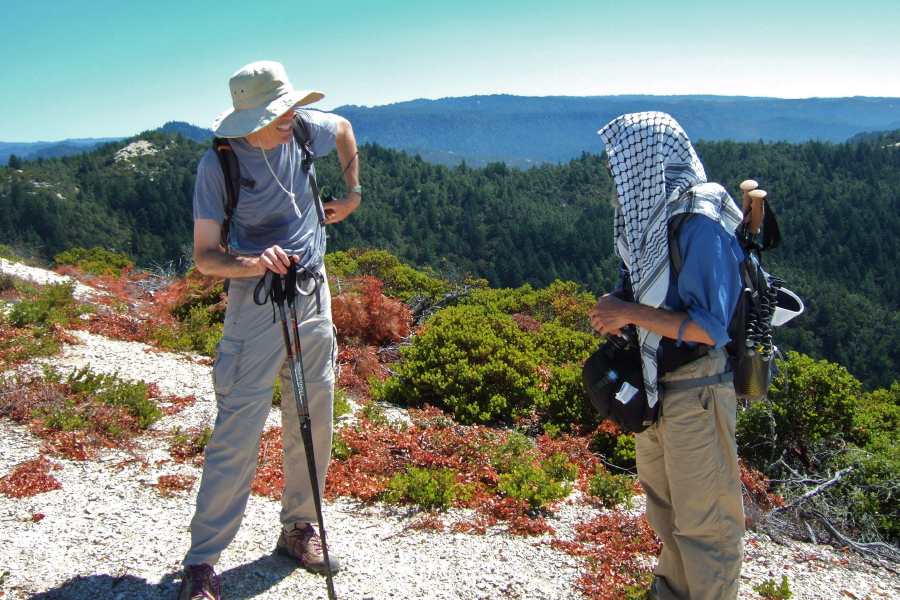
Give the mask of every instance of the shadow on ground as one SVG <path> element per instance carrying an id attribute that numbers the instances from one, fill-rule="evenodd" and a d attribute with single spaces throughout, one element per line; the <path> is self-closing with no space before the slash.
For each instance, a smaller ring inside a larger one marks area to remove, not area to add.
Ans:
<path id="1" fill-rule="evenodd" d="M 115 577 L 108 575 L 78 576 L 67 581 L 58 587 L 33 596 L 29 600 L 176 600 L 181 580 L 180 572 L 173 572 L 165 575 L 158 584 L 150 583 L 144 579 L 127 575 Z M 274 555 L 268 555 L 249 563 L 219 573 L 223 597 L 233 600 L 248 600 L 257 596 L 276 585 L 292 573 L 297 567 L 293 560 Z"/>

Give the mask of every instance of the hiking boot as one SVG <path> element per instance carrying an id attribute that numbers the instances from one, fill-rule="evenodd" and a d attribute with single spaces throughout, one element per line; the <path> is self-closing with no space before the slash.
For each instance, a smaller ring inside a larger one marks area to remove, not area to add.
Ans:
<path id="1" fill-rule="evenodd" d="M 312 524 L 295 524 L 293 529 L 289 531 L 283 528 L 279 537 L 276 549 L 277 553 L 295 559 L 299 565 L 311 572 L 319 574 L 325 572 L 325 563 L 321 539 Z M 337 572 L 341 567 L 340 562 L 336 557 L 330 554 L 329 561 L 332 573 Z"/>
<path id="2" fill-rule="evenodd" d="M 178 600 L 221 600 L 220 586 L 218 578 L 213 568 L 207 564 L 202 564 L 198 565 L 189 565 L 185 566 L 180 590 Z"/>

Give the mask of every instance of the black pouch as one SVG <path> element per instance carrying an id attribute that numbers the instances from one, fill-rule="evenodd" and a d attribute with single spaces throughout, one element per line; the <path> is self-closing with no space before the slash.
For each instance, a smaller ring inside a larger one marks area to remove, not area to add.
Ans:
<path id="1" fill-rule="evenodd" d="M 630 344 L 619 338 L 611 338 L 588 358 L 582 369 L 582 379 L 585 390 L 594 407 L 603 418 L 612 422 L 625 432 L 640 433 L 658 420 L 660 402 L 650 408 L 645 389 L 641 364 L 640 350 L 638 346 Z"/>

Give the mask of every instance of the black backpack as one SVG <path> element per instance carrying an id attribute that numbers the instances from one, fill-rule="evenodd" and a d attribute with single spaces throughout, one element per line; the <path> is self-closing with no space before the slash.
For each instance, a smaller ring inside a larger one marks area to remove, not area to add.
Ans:
<path id="1" fill-rule="evenodd" d="M 225 180 L 226 196 L 224 207 L 224 217 L 220 242 L 223 248 L 227 248 L 229 243 L 233 239 L 234 213 L 239 200 L 241 187 L 254 188 L 255 182 L 240 176 L 240 168 L 237 157 L 230 144 L 230 139 L 215 137 L 212 142 L 213 148 L 218 156 Z M 316 199 L 316 204 L 320 219 L 320 223 L 324 224 L 325 218 L 312 166 L 315 158 L 310 146 L 310 131 L 301 111 L 297 111 L 292 123 L 293 132 L 296 142 L 301 146 L 303 158 L 301 165 L 304 174 L 308 175 L 312 191 Z"/>
<path id="2" fill-rule="evenodd" d="M 784 280 L 771 275 L 763 269 L 760 259 L 763 252 L 777 248 L 781 241 L 781 234 L 774 212 L 770 210 L 767 200 L 763 199 L 762 243 L 758 244 L 751 233 L 743 225 L 735 232 L 743 249 L 743 257 L 739 264 L 742 289 L 737 305 L 728 326 L 730 340 L 726 347 L 732 359 L 735 391 L 738 398 L 750 401 L 762 400 L 767 394 L 774 376 L 778 373 L 775 360 L 778 350 L 773 340 L 775 308 L 781 306 L 799 314 L 803 305 L 796 296 L 783 290 Z M 668 223 L 670 264 L 676 277 L 680 274 L 683 263 L 676 237 L 679 226 L 692 214 L 686 213 L 674 216 Z"/>
<path id="3" fill-rule="evenodd" d="M 658 419 L 660 406 L 659 401 L 651 407 L 644 386 L 640 345 L 636 342 L 632 328 L 627 328 L 626 337 L 609 336 L 606 342 L 586 360 L 582 368 L 582 381 L 585 391 L 593 406 L 602 418 L 612 422 L 625 432 L 641 433 Z"/>

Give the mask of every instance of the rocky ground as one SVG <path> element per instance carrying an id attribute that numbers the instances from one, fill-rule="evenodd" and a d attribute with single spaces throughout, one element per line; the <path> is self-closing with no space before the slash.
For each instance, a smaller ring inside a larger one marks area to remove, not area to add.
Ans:
<path id="1" fill-rule="evenodd" d="M 190 545 L 188 527 L 200 475 L 198 467 L 173 462 L 167 451 L 166 435 L 172 428 L 211 425 L 215 409 L 208 366 L 188 356 L 159 352 L 141 344 L 123 342 L 85 333 L 76 333 L 80 343 L 67 346 L 62 355 L 47 362 L 68 370 L 89 365 L 92 371 L 116 373 L 123 378 L 156 382 L 163 394 L 194 395 L 199 399 L 192 407 L 158 421 L 152 434 L 140 439 L 134 451 L 109 449 L 90 461 L 53 460 L 61 489 L 19 500 L 0 495 L 0 575 L 0 596 L 5 600 L 62 598 L 76 600 L 175 599 L 179 585 L 180 561 Z M 369 506 L 345 499 L 324 504 L 325 519 L 331 550 L 341 558 L 345 568 L 334 577 L 338 597 L 361 599 L 564 599 L 581 597 L 574 585 L 580 560 L 550 547 L 550 536 L 531 538 L 509 535 L 500 526 L 482 536 L 409 529 L 416 516 L 406 509 L 379 505 Z M 748 534 L 740 598 L 761 598 L 752 587 L 787 575 L 793 599 L 832 598 L 900 598 L 900 580 L 895 569 L 886 569 L 829 547 L 795 543 L 779 546 L 765 536 Z M 278 530 L 278 502 L 254 496 L 250 499 L 242 529 L 217 566 L 222 579 L 223 595 L 226 599 L 326 598 L 325 579 L 296 568 L 292 561 L 272 554 Z M 39 456 L 40 442 L 23 427 L 0 419 L 0 478 L 21 462 Z M 572 539 L 575 524 L 589 520 L 597 511 L 571 498 L 549 521 L 560 540 Z M 180 474 L 197 477 L 191 490 L 174 497 L 164 497 L 156 486 L 159 475 Z M 271 424 L 278 424 L 278 414 L 273 410 Z"/>

